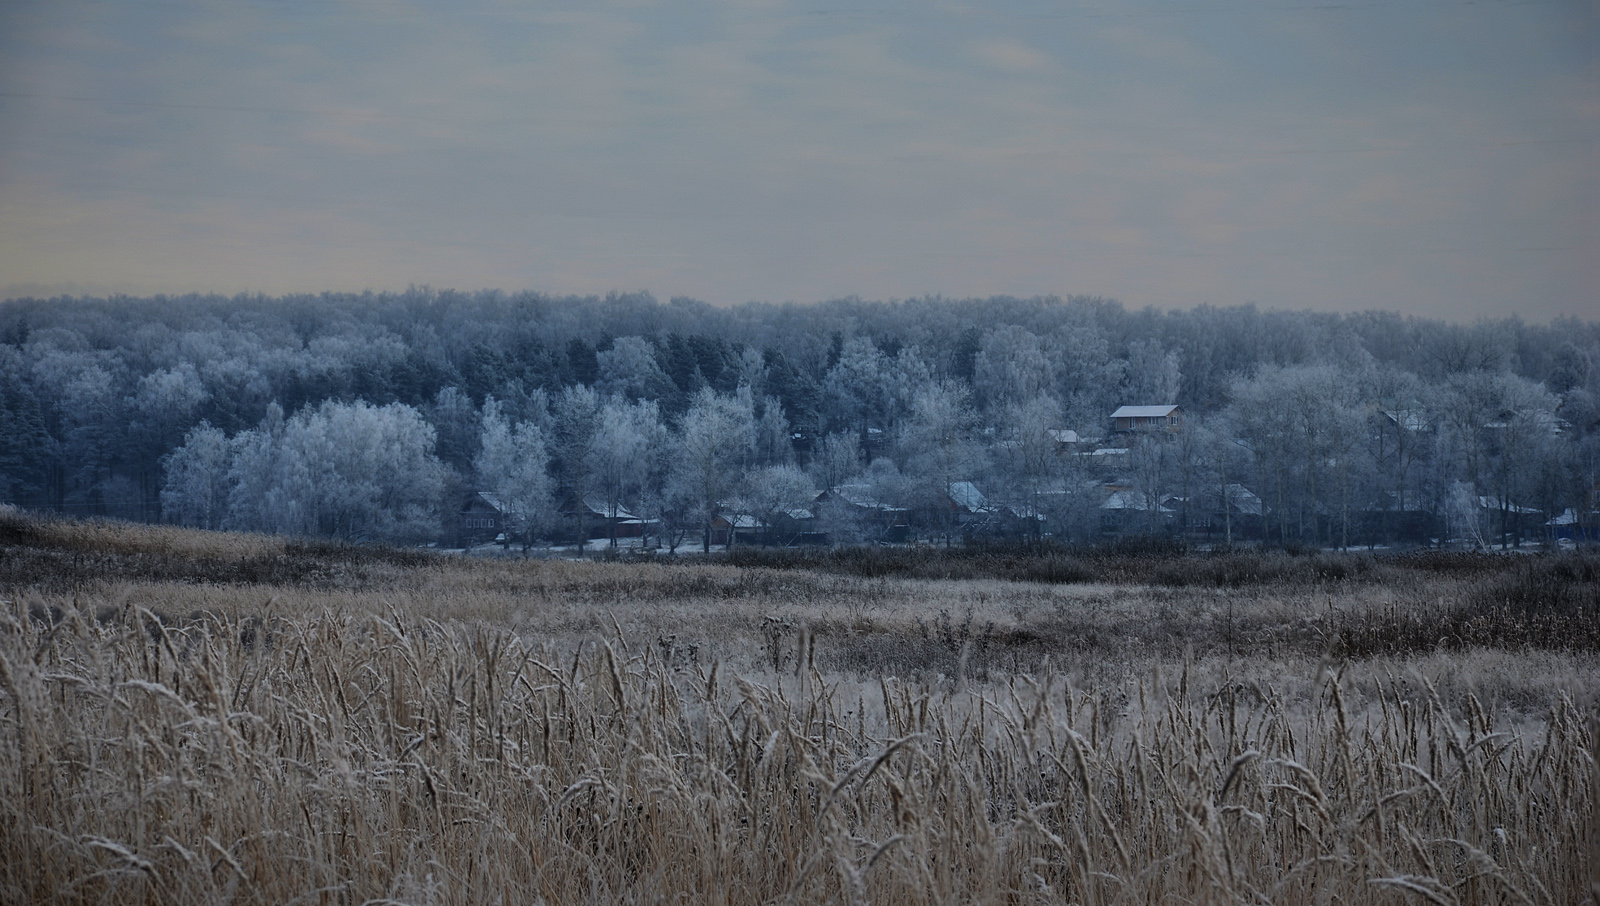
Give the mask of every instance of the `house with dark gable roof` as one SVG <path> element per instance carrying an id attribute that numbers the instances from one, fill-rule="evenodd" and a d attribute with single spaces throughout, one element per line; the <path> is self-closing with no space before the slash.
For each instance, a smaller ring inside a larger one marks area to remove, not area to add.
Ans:
<path id="1" fill-rule="evenodd" d="M 504 508 L 496 497 L 486 492 L 475 492 L 464 501 L 456 516 L 455 547 L 466 548 L 500 539 L 505 530 Z"/>

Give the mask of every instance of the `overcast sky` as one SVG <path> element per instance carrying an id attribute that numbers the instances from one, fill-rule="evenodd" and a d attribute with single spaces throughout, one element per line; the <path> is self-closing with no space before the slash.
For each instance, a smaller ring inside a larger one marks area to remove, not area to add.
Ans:
<path id="1" fill-rule="evenodd" d="M 1254 302 L 1271 308 L 1384 309 L 1456 319 L 1505 314 L 1600 317 L 1600 33 L 1595 0 L 1513 2 L 1228 0 L 958 4 L 798 2 L 572 4 L 315 0 L 0 1 L 0 294 L 383 290 L 415 284 L 582 294 L 640 290 L 725 304 L 861 296 L 1096 294 L 1136 307 Z"/>

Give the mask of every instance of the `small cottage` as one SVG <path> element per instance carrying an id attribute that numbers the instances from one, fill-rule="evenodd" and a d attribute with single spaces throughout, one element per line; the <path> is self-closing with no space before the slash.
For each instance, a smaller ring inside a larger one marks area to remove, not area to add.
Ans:
<path id="1" fill-rule="evenodd" d="M 459 509 L 456 520 L 455 547 L 465 548 L 502 539 L 505 528 L 504 507 L 498 499 L 486 492 L 475 492 L 467 498 Z"/>
<path id="2" fill-rule="evenodd" d="M 1161 429 L 1175 433 L 1181 429 L 1182 423 L 1181 410 L 1177 405 L 1125 405 L 1118 408 L 1111 416 L 1113 430 L 1120 432 Z"/>

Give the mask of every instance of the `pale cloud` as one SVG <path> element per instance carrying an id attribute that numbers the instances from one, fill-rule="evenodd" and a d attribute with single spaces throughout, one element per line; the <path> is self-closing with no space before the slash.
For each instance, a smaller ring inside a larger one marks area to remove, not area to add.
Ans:
<path id="1" fill-rule="evenodd" d="M 968 50 L 974 59 L 987 66 L 1004 71 L 1035 76 L 1046 76 L 1058 73 L 1060 69 L 1048 56 L 1019 43 L 992 40 L 975 43 Z"/>

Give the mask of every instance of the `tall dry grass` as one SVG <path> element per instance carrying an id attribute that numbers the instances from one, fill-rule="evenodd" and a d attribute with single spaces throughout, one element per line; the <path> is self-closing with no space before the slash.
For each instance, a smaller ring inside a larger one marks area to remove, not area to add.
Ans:
<path id="1" fill-rule="evenodd" d="M 1097 583 L 1056 584 L 998 575 L 951 580 L 775 565 L 478 561 L 259 538 L 0 516 L 0 888 L 0 902 L 123 903 L 1235 903 L 1597 903 L 1595 731 L 1591 559 L 1365 564 L 1217 558 L 1190 583 L 1160 578 L 1176 565 L 1140 561 Z M 1472 627 L 1441 642 L 1438 626 Z"/>
<path id="2" fill-rule="evenodd" d="M 1576 903 L 1593 894 L 1595 760 L 1590 726 L 1569 700 L 1554 706 L 1539 737 L 1505 735 L 1474 698 L 1460 721 L 1432 694 L 1386 690 L 1354 714 L 1338 677 L 1328 675 L 1310 707 L 1290 707 L 1269 685 L 1236 683 L 1198 690 L 1185 673 L 1119 704 L 1107 688 L 1076 689 L 1048 671 L 967 689 L 828 678 L 803 656 L 794 672 L 759 682 L 688 663 L 665 642 L 633 646 L 620 635 L 573 653 L 472 624 L 332 614 L 281 621 L 265 636 L 226 621 L 171 628 L 96 624 L 73 615 L 53 629 L 9 616 L 0 630 L 0 899 L 10 902 L 309 903 L 897 902 L 902 903 Z"/>

